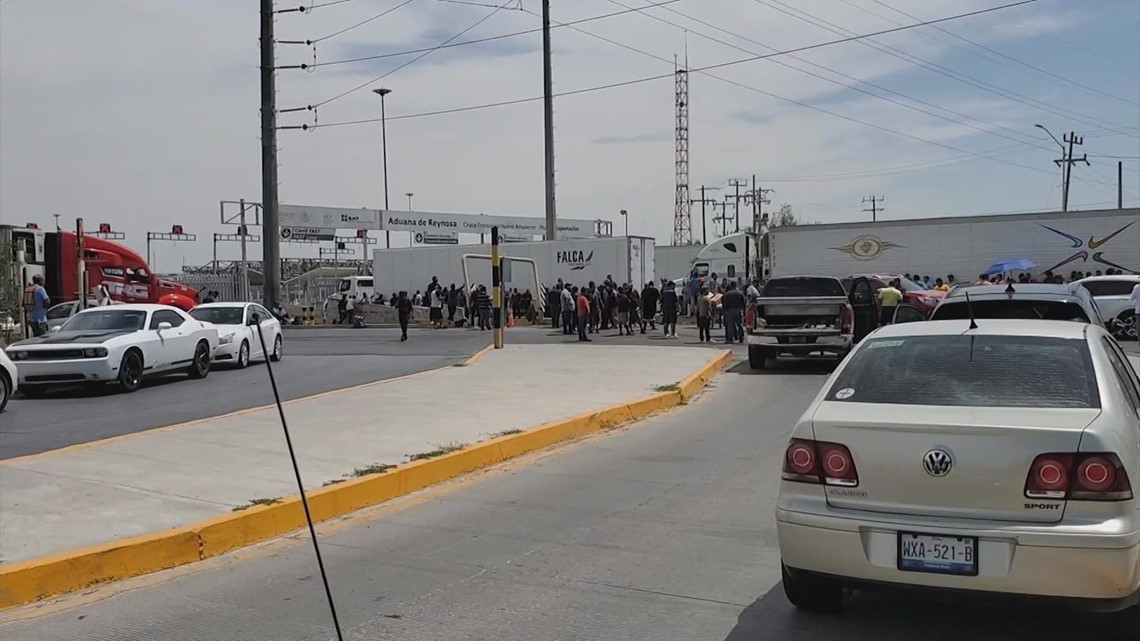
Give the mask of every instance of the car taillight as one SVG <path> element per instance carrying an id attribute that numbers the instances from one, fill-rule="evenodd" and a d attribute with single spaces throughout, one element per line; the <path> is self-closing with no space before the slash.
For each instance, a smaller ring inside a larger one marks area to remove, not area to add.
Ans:
<path id="1" fill-rule="evenodd" d="M 849 306 L 845 305 L 840 309 L 840 312 L 837 318 L 837 324 L 841 331 L 845 333 L 851 331 L 853 323 L 853 311 Z"/>
<path id="2" fill-rule="evenodd" d="M 793 438 L 789 443 L 785 456 L 782 477 L 785 480 L 852 487 L 858 486 L 858 477 L 855 465 L 849 449 L 841 444 Z"/>
<path id="3" fill-rule="evenodd" d="M 1036 457 L 1029 471 L 1024 492 L 1027 498 L 1109 501 L 1130 500 L 1133 495 L 1128 477 L 1118 456 L 1111 453 L 1062 453 L 1058 454 L 1043 454 Z"/>

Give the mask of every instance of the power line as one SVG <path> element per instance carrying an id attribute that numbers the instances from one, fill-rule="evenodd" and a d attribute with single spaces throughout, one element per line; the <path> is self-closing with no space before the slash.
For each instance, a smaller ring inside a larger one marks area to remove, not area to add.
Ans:
<path id="1" fill-rule="evenodd" d="M 1021 0 L 1012 3 L 954 15 L 920 23 L 891 28 L 776 52 L 690 69 L 691 72 L 702 72 L 769 58 L 822 48 L 830 46 L 908 30 L 915 28 L 979 15 L 1036 2 L 1038 0 Z M 541 100 L 543 96 L 531 97 L 424 112 L 387 117 L 387 121 L 426 117 L 466 112 L 512 105 Z M 556 93 L 554 97 L 561 97 L 601 91 L 669 78 L 673 78 L 673 73 L 661 74 Z M 311 130 L 322 128 L 380 122 L 381 118 L 371 118 L 349 121 L 344 121 L 314 125 L 285 126 L 280 128 L 287 130 Z"/>
<path id="2" fill-rule="evenodd" d="M 986 134 L 1000 137 L 1014 142 L 1030 144 L 1041 149 L 1049 148 L 1029 138 L 1025 133 L 942 107 L 896 91 L 875 83 L 854 77 L 795 55 L 790 55 L 793 59 L 827 71 L 856 83 L 864 84 L 928 107 L 941 110 L 969 120 L 973 120 L 993 128 L 989 129 L 952 118 L 856 87 L 774 59 L 771 62 L 845 88 L 921 113 L 967 127 Z M 666 11 L 739 39 L 752 43 L 771 51 L 776 49 L 765 44 L 670 8 L 665 8 Z M 725 41 L 691 29 L 648 13 L 642 13 L 647 17 L 720 44 L 751 54 L 755 52 Z M 991 129 L 1000 129 L 1012 133 L 1017 138 L 997 133 Z M 607 0 L 619 6 L 627 6 L 616 0 Z"/>
<path id="3" fill-rule="evenodd" d="M 768 91 L 709 73 L 705 70 L 717 67 L 717 64 L 709 67 L 691 69 L 714 79 L 782 101 L 800 106 L 858 124 L 873 128 L 888 133 L 959 152 L 972 155 L 1032 171 L 1051 175 L 1051 172 L 1032 166 L 987 156 L 958 147 L 896 130 L 836 112 L 804 102 L 778 95 Z M 628 45 L 584 30 L 577 27 L 571 27 L 572 30 L 577 31 L 603 41 L 638 53 L 671 64 L 671 61 Z M 533 13 L 524 9 L 528 13 Z"/>
<path id="4" fill-rule="evenodd" d="M 1140 102 L 1135 101 L 1111 94 L 1051 72 L 1041 67 L 1006 54 L 970 39 L 966 38 L 941 27 L 935 26 L 933 28 L 952 37 L 1023 66 L 1055 79 L 1115 100 L 1131 105 L 1140 106 Z M 881 0 L 870 0 L 873 2 L 915 20 L 920 20 L 917 16 L 896 8 Z"/>
<path id="5" fill-rule="evenodd" d="M 311 4 L 305 11 L 311 11 L 317 9 L 344 3 L 352 1 L 354 0 L 330 0 L 324 3 L 316 4 Z"/>
<path id="6" fill-rule="evenodd" d="M 277 67 L 281 69 L 309 69 L 319 67 L 378 60 L 431 51 L 435 49 L 444 49 L 477 44 L 542 32 L 541 28 L 526 30 L 449 44 L 441 46 L 408 50 L 368 56 L 317 63 L 310 65 L 293 65 Z M 565 23 L 565 25 L 574 25 L 617 16 L 674 3 L 681 0 L 667 0 L 643 7 L 594 16 Z M 559 27 L 564 25 L 555 25 L 551 28 Z"/>
<path id="7" fill-rule="evenodd" d="M 1024 22 L 1010 16 L 1002 15 L 1002 19 L 1016 24 L 1027 30 L 1032 31 L 1040 35 L 1062 43 L 1079 50 L 1087 54 L 1120 67 L 1131 72 L 1135 72 L 1140 71 L 1138 67 L 1126 65 L 1120 61 L 1100 54 L 1075 42 L 1033 27 Z"/>
<path id="8" fill-rule="evenodd" d="M 341 93 L 313 105 L 309 105 L 304 108 L 297 108 L 282 110 L 282 112 L 297 111 L 304 109 L 312 110 L 349 95 L 409 66 L 438 50 L 459 37 L 472 30 L 490 18 L 508 5 L 504 4 L 497 7 L 489 13 L 435 47 L 428 50 L 416 57 L 375 78 L 369 80 Z"/>
<path id="9" fill-rule="evenodd" d="M 378 14 L 323 37 L 312 40 L 306 40 L 305 43 L 311 45 L 336 37 L 363 25 L 367 24 L 393 12 L 409 4 L 416 0 L 405 0 L 398 5 L 388 9 Z"/>
<path id="10" fill-rule="evenodd" d="M 1117 123 L 1090 116 L 1085 116 L 1080 113 L 1052 105 L 966 75 L 944 66 L 882 43 L 860 41 L 860 44 L 920 67 L 982 90 L 1022 104 L 1094 126 L 1121 126 Z M 850 35 L 851 31 L 802 10 L 793 8 L 779 0 L 753 0 L 757 3 L 822 29 L 841 35 Z"/>

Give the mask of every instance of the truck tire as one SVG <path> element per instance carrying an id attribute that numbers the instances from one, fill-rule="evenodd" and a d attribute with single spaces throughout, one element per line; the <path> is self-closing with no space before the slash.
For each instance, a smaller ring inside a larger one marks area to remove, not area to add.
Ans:
<path id="1" fill-rule="evenodd" d="M 754 346 L 750 345 L 748 348 L 748 360 L 750 368 L 754 370 L 763 369 L 765 368 L 769 355 L 765 349 L 759 346 Z"/>

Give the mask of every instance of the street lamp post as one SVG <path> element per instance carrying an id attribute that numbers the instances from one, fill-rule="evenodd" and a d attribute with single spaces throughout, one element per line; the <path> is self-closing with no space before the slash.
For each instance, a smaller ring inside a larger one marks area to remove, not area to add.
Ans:
<path id="1" fill-rule="evenodd" d="M 383 167 L 384 199 L 384 208 L 386 212 L 389 209 L 388 168 L 386 142 L 386 125 L 385 96 L 389 94 L 392 90 L 385 88 L 373 89 L 373 93 L 380 96 L 381 102 L 382 147 Z M 385 247 L 390 248 L 390 231 L 385 230 Z"/>
<path id="2" fill-rule="evenodd" d="M 414 192 L 406 192 L 405 196 L 406 195 L 408 199 L 408 210 L 409 212 L 413 211 L 412 206 L 412 197 L 414 196 Z"/>
<path id="3" fill-rule="evenodd" d="M 629 222 L 628 213 L 626 209 L 620 210 L 620 214 L 624 219 L 625 231 L 625 235 L 628 239 L 629 233 Z"/>
<path id="4" fill-rule="evenodd" d="M 1061 149 L 1063 158 L 1059 161 L 1055 161 L 1062 170 L 1062 211 L 1067 212 L 1069 196 L 1069 188 L 1072 164 L 1071 160 L 1072 156 L 1072 144 L 1067 151 L 1064 144 L 1059 140 L 1044 126 L 1040 124 L 1035 124 L 1034 126 L 1046 132 Z M 1070 139 L 1066 136 L 1066 140 Z"/>

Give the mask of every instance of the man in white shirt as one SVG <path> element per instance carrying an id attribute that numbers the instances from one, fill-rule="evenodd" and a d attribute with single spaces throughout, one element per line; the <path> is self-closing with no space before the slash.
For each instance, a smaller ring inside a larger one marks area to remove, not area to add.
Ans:
<path id="1" fill-rule="evenodd" d="M 1130 297 L 1134 309 L 1133 324 L 1133 328 L 1136 334 L 1137 340 L 1140 341 L 1140 327 L 1136 324 L 1140 323 L 1140 282 L 1133 287 Z"/>

